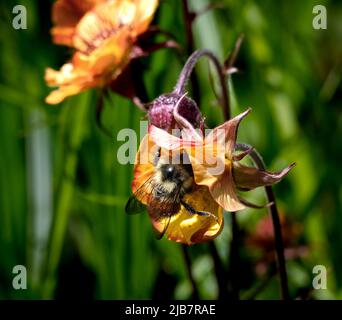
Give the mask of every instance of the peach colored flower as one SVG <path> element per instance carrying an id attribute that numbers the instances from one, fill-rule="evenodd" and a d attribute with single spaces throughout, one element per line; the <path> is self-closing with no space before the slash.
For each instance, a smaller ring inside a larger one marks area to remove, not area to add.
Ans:
<path id="1" fill-rule="evenodd" d="M 85 14 L 98 4 L 106 2 L 106 0 L 58 0 L 53 4 L 52 11 L 52 19 L 54 26 L 51 30 L 51 34 L 53 39 L 53 42 L 57 44 L 73 47 L 73 38 L 77 24 Z"/>
<path id="2" fill-rule="evenodd" d="M 58 88 L 50 93 L 46 99 L 46 103 L 53 104 L 59 103 L 69 96 L 77 94 L 90 88 L 104 86 L 114 81 L 125 69 L 133 57 L 134 46 L 139 35 L 145 32 L 151 22 L 159 0 L 120 0 L 104 1 L 58 0 L 53 7 L 53 20 L 55 24 L 51 32 L 55 43 L 67 45 L 75 49 L 71 61 L 62 66 L 59 72 L 50 68 L 46 69 L 45 79 L 48 85 Z"/>

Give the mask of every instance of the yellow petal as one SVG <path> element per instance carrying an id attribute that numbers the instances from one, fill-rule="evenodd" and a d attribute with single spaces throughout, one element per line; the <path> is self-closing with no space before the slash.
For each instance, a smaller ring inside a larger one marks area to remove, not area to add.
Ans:
<path id="1" fill-rule="evenodd" d="M 171 217 L 168 227 L 165 232 L 165 236 L 170 240 L 189 245 L 196 243 L 205 242 L 213 239 L 219 235 L 222 230 L 224 221 L 223 220 L 222 210 L 213 199 L 210 194 L 208 188 L 201 186 L 195 186 L 194 191 L 185 195 L 183 199 L 186 203 L 190 205 L 195 209 L 199 211 L 206 211 L 211 213 L 217 217 L 217 220 L 212 217 L 189 213 L 182 205 L 180 211 Z M 153 225 L 157 232 L 162 232 L 166 222 L 165 223 L 165 217 L 161 222 L 152 220 Z"/>

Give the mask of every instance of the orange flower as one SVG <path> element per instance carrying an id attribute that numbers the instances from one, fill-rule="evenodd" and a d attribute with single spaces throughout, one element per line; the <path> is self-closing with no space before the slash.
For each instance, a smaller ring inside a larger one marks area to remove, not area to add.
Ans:
<path id="1" fill-rule="evenodd" d="M 52 28 L 51 33 L 53 38 L 53 42 L 57 44 L 70 46 L 73 47 L 73 36 L 74 36 L 76 27 L 81 18 L 89 11 L 98 4 L 106 2 L 106 0 L 58 0 L 53 4 L 52 11 L 52 20 L 55 26 Z"/>
<path id="2" fill-rule="evenodd" d="M 52 30 L 53 39 L 55 43 L 71 46 L 76 50 L 70 62 L 66 64 L 58 71 L 48 68 L 45 75 L 46 82 L 50 86 L 60 87 L 51 92 L 46 99 L 46 103 L 53 104 L 59 103 L 69 96 L 74 95 L 93 87 L 101 87 L 115 80 L 123 71 L 133 57 L 133 49 L 138 36 L 146 31 L 152 19 L 158 4 L 158 0 L 121 0 L 103 1 L 89 0 L 85 1 L 77 0 L 58 0 L 53 7 L 53 20 L 56 25 Z"/>
<path id="3" fill-rule="evenodd" d="M 154 228 L 159 235 L 165 232 L 166 237 L 170 240 L 190 245 L 196 243 L 204 242 L 213 239 L 219 235 L 223 227 L 223 219 L 222 210 L 217 204 L 211 196 L 206 186 L 201 186 L 194 184 L 190 192 L 186 193 L 182 199 L 186 203 L 196 210 L 201 211 L 210 212 L 213 216 L 205 216 L 191 213 L 181 204 L 178 211 L 171 216 L 170 220 L 166 217 L 159 218 L 149 207 L 150 195 L 152 192 L 151 188 L 145 188 L 143 192 L 139 192 L 146 184 L 156 173 L 156 167 L 154 163 L 155 154 L 158 147 L 150 138 L 148 134 L 142 139 L 137 155 L 134 170 L 134 179 L 132 183 L 132 190 L 140 202 L 146 206 Z M 167 154 L 166 150 L 161 149 L 161 154 Z M 165 214 L 168 212 L 160 212 Z"/>
<path id="4" fill-rule="evenodd" d="M 183 150 L 188 154 L 192 167 L 196 184 L 208 187 L 211 195 L 219 205 L 227 211 L 233 212 L 244 209 L 247 206 L 256 207 L 238 196 L 237 189 L 246 190 L 250 190 L 262 186 L 275 184 L 281 180 L 289 171 L 295 165 L 293 164 L 276 173 L 272 173 L 243 165 L 237 162 L 249 153 L 245 152 L 238 155 L 234 155 L 234 150 L 236 142 L 237 130 L 240 121 L 252 110 L 249 109 L 218 127 L 213 130 L 205 137 L 202 132 L 198 132 L 185 120 L 180 118 L 177 114 L 177 108 L 175 108 L 174 116 L 181 126 L 183 128 L 181 132 L 182 138 L 172 135 L 167 132 L 152 125 L 149 127 L 149 134 L 156 144 L 167 150 L 176 151 Z"/>

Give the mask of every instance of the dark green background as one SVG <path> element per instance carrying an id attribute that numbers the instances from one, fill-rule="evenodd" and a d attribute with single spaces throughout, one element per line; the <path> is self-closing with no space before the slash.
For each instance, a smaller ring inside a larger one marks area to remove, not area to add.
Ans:
<path id="1" fill-rule="evenodd" d="M 89 298 L 114 299 L 163 297 L 187 299 L 192 295 L 180 246 L 165 239 L 155 241 L 147 215 L 126 216 L 123 209 L 130 192 L 133 166 L 117 164 L 116 152 L 122 143 L 115 140 L 121 128 L 138 128 L 143 114 L 128 100 L 111 93 L 102 116 L 104 124 L 114 135 L 111 140 L 100 131 L 95 122 L 96 91 L 90 91 L 69 99 L 57 106 L 45 105 L 44 100 L 50 89 L 46 87 L 43 76 L 45 67 L 59 68 L 70 56 L 70 50 L 53 44 L 49 33 L 52 1 L 20 1 L 28 10 L 28 30 L 12 29 L 12 8 L 19 2 L 10 0 L 0 4 L 0 38 L 1 43 L 0 68 L 0 298 Z M 233 76 L 231 85 L 233 116 L 251 106 L 254 111 L 241 123 L 238 141 L 252 144 L 261 152 L 269 169 L 278 170 L 294 161 L 298 166 L 275 188 L 280 212 L 303 226 L 301 241 L 310 248 L 307 257 L 287 262 L 291 296 L 296 297 L 300 291 L 311 289 L 313 265 L 326 265 L 328 272 L 328 290 L 313 291 L 312 297 L 319 299 L 342 298 L 342 229 L 341 146 L 342 124 L 341 112 L 342 10 L 337 1 L 240 1 L 226 0 L 217 2 L 223 6 L 197 18 L 194 26 L 195 48 L 210 48 L 222 61 L 232 49 L 237 36 L 244 32 L 245 38 L 237 63 L 241 72 Z M 139 63 L 150 101 L 164 92 L 172 91 L 182 64 L 172 49 L 159 51 Z M 207 243 L 190 248 L 194 276 L 199 286 L 201 298 L 217 298 L 217 287 L 212 260 Z M 160 5 L 154 22 L 175 35 L 178 42 L 185 46 L 185 35 L 181 0 L 164 0 Z M 213 127 L 222 122 L 222 116 L 210 84 L 207 64 L 202 62 L 196 71 L 200 81 L 200 106 L 209 126 Z M 257 222 L 266 215 L 266 210 L 247 210 L 238 214 L 238 222 L 247 234 L 252 233 Z M 17 291 L 12 288 L 12 268 L 18 264 L 26 265 L 28 272 L 28 290 Z M 226 214 L 224 232 L 215 242 L 222 259 L 227 264 L 230 238 L 230 215 Z M 312 9 L 315 4 L 327 5 L 328 30 L 314 30 Z M 260 281 L 250 268 L 240 268 L 241 297 Z M 257 299 L 279 298 L 278 282 L 274 277 Z M 264 201 L 262 190 L 257 190 L 248 198 L 259 203 Z M 190 6 L 194 9 L 204 8 L 209 1 L 193 0 Z M 241 242 L 241 260 L 251 256 Z M 249 267 L 255 263 L 249 259 Z"/>

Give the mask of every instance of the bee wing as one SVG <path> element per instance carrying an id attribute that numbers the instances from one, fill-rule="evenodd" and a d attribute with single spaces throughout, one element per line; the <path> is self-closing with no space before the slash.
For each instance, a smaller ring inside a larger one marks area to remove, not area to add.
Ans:
<path id="1" fill-rule="evenodd" d="M 166 232 L 170 224 L 171 218 L 175 213 L 178 206 L 180 209 L 180 203 L 178 200 L 180 193 L 181 188 L 179 187 L 174 194 L 170 194 L 169 197 L 164 197 L 163 201 L 151 201 L 148 207 L 148 212 L 152 220 L 156 221 L 162 227 L 157 228 L 153 225 L 154 232 L 158 240 L 162 238 Z"/>
<path id="2" fill-rule="evenodd" d="M 145 205 L 141 202 L 133 195 L 132 195 L 127 202 L 126 207 L 125 205 L 125 210 L 127 214 L 137 214 L 142 212 L 146 209 L 146 205 Z"/>
<path id="3" fill-rule="evenodd" d="M 158 240 L 162 239 L 170 223 L 171 219 L 171 215 L 164 217 L 163 222 L 162 221 L 163 226 L 161 231 L 156 229 L 157 228 L 153 228 L 154 233 L 157 240 Z"/>
<path id="4" fill-rule="evenodd" d="M 145 211 L 146 207 L 146 205 L 142 203 L 142 199 L 145 199 L 145 202 L 148 204 L 151 193 L 153 187 L 152 184 L 152 178 L 154 177 L 151 177 L 147 180 L 141 185 L 129 199 L 126 204 L 125 209 L 126 213 L 129 214 L 136 214 Z"/>
<path id="5" fill-rule="evenodd" d="M 154 189 L 159 185 L 153 182 L 153 176 L 147 180 L 143 184 L 129 199 L 125 207 L 125 211 L 129 214 L 135 214 L 143 212 L 147 208 L 150 218 L 157 223 L 162 227 L 157 229 L 153 224 L 153 228 L 157 239 L 161 239 L 164 235 L 170 223 L 171 217 L 176 211 L 177 206 L 180 206 L 179 200 L 178 202 L 181 187 L 177 188 L 176 192 L 167 196 L 163 197 L 163 200 L 153 198 Z M 143 204 L 142 201 L 148 204 L 147 205 Z"/>

